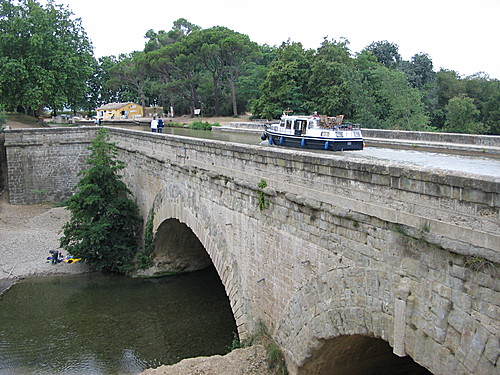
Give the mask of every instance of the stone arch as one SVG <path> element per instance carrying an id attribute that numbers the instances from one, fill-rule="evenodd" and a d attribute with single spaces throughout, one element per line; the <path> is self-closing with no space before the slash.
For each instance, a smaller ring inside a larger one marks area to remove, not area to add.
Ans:
<path id="1" fill-rule="evenodd" d="M 192 231 L 204 248 L 216 270 L 226 291 L 235 320 L 240 338 L 245 338 L 249 331 L 248 326 L 249 322 L 247 310 L 242 293 L 240 274 L 238 270 L 238 263 L 228 247 L 224 231 L 211 213 L 210 209 L 203 204 L 197 192 L 187 190 L 176 184 L 169 184 L 163 188 L 154 200 L 153 207 L 154 216 L 153 225 L 153 237 L 155 237 L 160 226 L 167 221 L 175 220 L 183 224 Z"/>
<path id="2" fill-rule="evenodd" d="M 366 340 L 380 339 L 395 347 L 395 300 L 406 300 L 407 295 L 401 293 L 401 285 L 396 283 L 394 279 L 401 279 L 400 275 L 392 274 L 370 268 L 352 267 L 331 270 L 319 276 L 297 291 L 290 301 L 276 329 L 276 338 L 285 354 L 291 375 L 312 373 L 314 366 L 310 362 L 327 357 L 326 351 L 332 352 L 336 345 L 346 343 L 354 347 L 368 347 Z M 424 326 L 434 323 L 421 320 L 419 327 L 408 323 L 411 306 L 402 313 L 407 316 L 402 343 L 404 353 L 425 369 L 433 371 L 439 367 L 438 361 L 455 361 L 453 354 L 446 348 L 439 345 L 424 333 Z M 441 359 L 427 353 L 434 350 L 440 353 Z M 417 339 L 423 341 L 417 345 Z M 450 356 L 444 360 L 442 356 Z"/>
<path id="3" fill-rule="evenodd" d="M 340 336 L 329 340 L 324 343 L 321 348 L 312 353 L 311 357 L 300 370 L 305 374 L 325 374 L 348 375 L 379 374 L 393 374 L 432 375 L 428 370 L 415 364 L 410 356 L 400 357 L 393 354 L 392 349 L 387 342 L 372 337 L 360 335 L 351 335 L 347 336 Z"/>

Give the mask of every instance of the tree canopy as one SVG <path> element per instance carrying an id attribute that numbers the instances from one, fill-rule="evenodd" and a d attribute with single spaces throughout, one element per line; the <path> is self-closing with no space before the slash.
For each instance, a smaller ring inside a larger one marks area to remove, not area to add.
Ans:
<path id="1" fill-rule="evenodd" d="M 41 116 L 44 106 L 55 110 L 64 106 L 71 107 L 75 106 L 87 91 L 86 81 L 91 76 L 93 57 L 92 46 L 79 20 L 72 18 L 73 14 L 62 5 L 56 5 L 52 0 L 48 0 L 45 8 L 33 0 L 21 0 L 17 6 L 11 1 L 2 0 L 0 4 L 0 103 L 8 109 L 22 109 L 25 113 L 34 112 Z"/>
<path id="2" fill-rule="evenodd" d="M 362 126 L 414 130 L 430 130 L 466 132 L 500 134 L 500 83 L 483 72 L 464 78 L 453 70 L 434 71 L 432 57 L 424 52 L 417 53 L 408 61 L 402 58 L 397 44 L 385 40 L 373 42 L 357 53 L 350 52 L 348 39 L 326 40 L 316 49 L 304 49 L 301 43 L 289 40 L 278 46 L 258 45 L 247 36 L 222 26 L 216 26 L 204 29 L 183 18 L 174 21 L 170 30 L 147 30 L 144 50 L 116 56 L 105 56 L 95 60 L 92 55 L 92 47 L 79 20 L 70 11 L 50 0 L 44 8 L 34 0 L 19 0 L 16 6 L 13 0 L 1 0 L 0 27 L 0 102 L 5 108 L 35 114 L 45 107 L 55 111 L 64 109 L 83 110 L 92 115 L 98 106 L 111 102 L 135 101 L 143 106 L 160 106 L 167 111 L 175 107 L 175 113 L 193 115 L 200 108 L 204 116 L 236 116 L 250 111 L 257 118 L 278 118 L 285 109 L 291 109 L 296 113 L 312 113 L 316 111 L 329 115 L 344 114 L 346 121 L 359 122 Z M 475 126 L 451 123 L 456 102 L 448 106 L 453 98 L 459 98 L 464 105 L 471 100 L 475 110 Z"/>

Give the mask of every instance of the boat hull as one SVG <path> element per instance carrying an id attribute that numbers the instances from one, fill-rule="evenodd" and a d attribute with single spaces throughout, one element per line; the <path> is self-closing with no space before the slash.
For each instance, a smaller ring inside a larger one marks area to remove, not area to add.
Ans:
<path id="1" fill-rule="evenodd" d="M 363 150 L 364 144 L 363 139 L 357 138 L 323 138 L 303 136 L 297 136 L 287 135 L 266 131 L 265 134 L 271 145 L 307 149 L 323 150 L 338 151 Z"/>

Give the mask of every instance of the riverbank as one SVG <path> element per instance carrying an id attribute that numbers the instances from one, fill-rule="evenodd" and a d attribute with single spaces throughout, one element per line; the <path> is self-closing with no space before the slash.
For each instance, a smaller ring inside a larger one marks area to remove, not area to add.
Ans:
<path id="1" fill-rule="evenodd" d="M 70 213 L 63 207 L 52 207 L 48 205 L 22 206 L 9 205 L 6 192 L 1 192 L 0 197 L 0 259 L 0 296 L 20 279 L 30 276 L 43 276 L 59 274 L 76 274 L 90 271 L 85 264 L 80 263 L 70 264 L 62 263 L 55 265 L 46 260 L 50 249 L 58 249 L 62 226 L 70 218 Z M 259 345 L 255 345 L 247 348 L 237 349 L 224 356 L 203 357 L 187 359 L 171 366 L 162 366 L 156 369 L 148 369 L 142 373 L 146 375 L 193 375 L 197 374 L 216 375 L 274 375 L 273 371 L 268 369 L 265 348 Z"/>
<path id="2" fill-rule="evenodd" d="M 50 256 L 49 249 L 59 249 L 59 239 L 62 234 L 62 227 L 69 218 L 69 212 L 63 207 L 54 208 L 48 205 L 22 206 L 8 204 L 7 191 L 0 194 L 0 251 L 0 294 L 19 279 L 30 276 L 39 276 L 59 274 L 76 274 L 90 271 L 84 263 L 67 264 L 63 262 L 53 265 L 46 258 Z"/>

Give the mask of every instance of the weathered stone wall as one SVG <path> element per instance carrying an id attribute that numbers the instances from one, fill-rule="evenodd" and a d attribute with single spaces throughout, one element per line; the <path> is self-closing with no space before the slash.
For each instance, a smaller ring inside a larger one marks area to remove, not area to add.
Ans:
<path id="1" fill-rule="evenodd" d="M 421 141 L 441 143 L 446 143 L 470 145 L 483 146 L 500 147 L 500 136 L 480 135 L 450 133 L 430 132 L 405 131 L 376 129 L 363 129 L 363 136 L 369 138 L 392 139 L 397 139 Z"/>
<path id="2" fill-rule="evenodd" d="M 240 334 L 245 337 L 260 319 L 268 326 L 285 353 L 291 374 L 306 374 L 328 344 L 346 335 L 364 335 L 386 340 L 400 356 L 406 354 L 436 374 L 494 373 L 499 355 L 499 279 L 493 262 L 500 262 L 499 180 L 459 174 L 436 174 L 428 170 L 371 162 L 350 161 L 348 155 L 318 155 L 299 151 L 240 145 L 168 135 L 113 129 L 111 133 L 127 166 L 124 177 L 135 196 L 145 219 L 151 210 L 155 211 L 154 230 L 161 231 L 166 220 L 176 219 L 188 226 L 202 243 L 219 273 L 228 294 Z M 263 178 L 269 185 L 264 191 L 270 207 L 260 211 L 257 185 Z"/>
<path id="3" fill-rule="evenodd" d="M 144 200 L 146 208 L 155 207 L 155 229 L 165 220 L 173 217 L 188 225 L 204 245 L 216 266 L 230 298 L 240 334 L 246 334 L 259 318 L 272 328 L 275 336 L 286 353 L 292 373 L 307 373 L 309 359 L 314 357 L 324 343 L 344 335 L 367 335 L 384 339 L 400 354 L 407 354 L 436 374 L 481 372 L 492 371 L 498 359 L 498 278 L 487 271 L 476 271 L 468 264 L 474 255 L 486 267 L 499 260 L 499 182 L 463 175 L 437 175 L 422 169 L 409 169 L 401 166 L 354 162 L 343 156 L 320 156 L 288 150 L 280 150 L 142 133 L 126 134 L 116 131 L 113 138 L 122 150 L 130 156 L 127 180 L 143 182 L 133 188 L 137 195 L 148 193 Z M 270 207 L 262 212 L 258 207 L 257 183 L 262 179 L 267 180 Z"/>
<path id="4" fill-rule="evenodd" d="M 85 161 L 90 153 L 88 147 L 95 134 L 96 128 L 56 128 L 52 129 L 33 129 L 11 130 L 7 131 L 5 144 L 8 164 L 7 172 L 10 204 L 27 205 L 45 203 L 59 203 L 72 195 L 79 178 L 76 174 L 85 168 Z"/>

